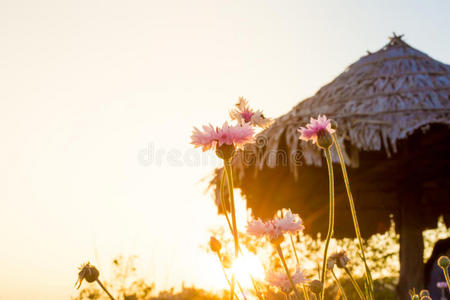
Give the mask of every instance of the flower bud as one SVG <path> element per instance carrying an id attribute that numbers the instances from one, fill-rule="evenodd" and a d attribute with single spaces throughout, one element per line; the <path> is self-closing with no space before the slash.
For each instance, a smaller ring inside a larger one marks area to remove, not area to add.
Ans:
<path id="1" fill-rule="evenodd" d="M 333 142 L 332 138 L 330 134 L 327 130 L 322 130 L 318 132 L 317 137 L 317 145 L 322 148 L 327 149 L 331 146 Z"/>
<path id="2" fill-rule="evenodd" d="M 441 256 L 438 260 L 438 265 L 442 268 L 444 269 L 449 267 L 450 263 L 450 261 L 448 257 L 446 256 Z"/>
<path id="3" fill-rule="evenodd" d="M 220 158 L 224 160 L 230 160 L 233 156 L 235 152 L 235 148 L 233 144 L 232 145 L 226 144 L 222 144 L 221 146 L 217 147 L 216 151 L 216 155 Z"/>
<path id="4" fill-rule="evenodd" d="M 337 123 L 334 119 L 330 119 L 330 121 L 331 129 L 336 130 L 338 128 L 338 124 Z"/>
<path id="5" fill-rule="evenodd" d="M 428 290 L 424 289 L 422 290 L 421 290 L 419 294 L 422 300 L 422 297 L 429 296 L 430 296 L 430 294 Z"/>
<path id="6" fill-rule="evenodd" d="M 222 246 L 219 240 L 218 241 L 215 237 L 211 236 L 209 244 L 210 244 L 210 247 L 213 252 L 220 252 Z"/>
<path id="7" fill-rule="evenodd" d="M 412 300 L 420 300 L 419 296 L 416 294 L 412 296 L 411 299 Z"/>
<path id="8" fill-rule="evenodd" d="M 319 280 L 314 280 L 309 283 L 309 287 L 312 292 L 316 294 L 318 294 L 322 292 L 323 285 L 322 284 Z"/>
<path id="9" fill-rule="evenodd" d="M 88 262 L 80 267 L 80 271 L 78 275 L 78 279 L 75 285 L 79 284 L 77 288 L 78 288 L 82 285 L 81 284 L 84 279 L 88 282 L 91 283 L 97 280 L 99 276 L 99 271 L 93 266 Z"/>

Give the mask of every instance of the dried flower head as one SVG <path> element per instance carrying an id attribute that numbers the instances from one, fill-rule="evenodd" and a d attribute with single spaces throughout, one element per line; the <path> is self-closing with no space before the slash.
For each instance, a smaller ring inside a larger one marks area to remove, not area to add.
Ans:
<path id="1" fill-rule="evenodd" d="M 300 140 L 311 141 L 319 146 L 323 148 L 329 148 L 332 144 L 332 139 L 331 134 L 335 132 L 331 125 L 331 120 L 324 115 L 317 118 L 318 119 L 311 118 L 309 123 L 304 127 L 300 127 L 298 130 L 301 135 Z"/>
<path id="2" fill-rule="evenodd" d="M 91 283 L 97 280 L 99 276 L 99 272 L 96 267 L 92 266 L 89 262 L 79 267 L 80 272 L 79 272 L 77 281 L 75 284 L 76 287 L 78 285 L 77 290 L 81 285 L 84 278 L 87 282 Z"/>
<path id="3" fill-rule="evenodd" d="M 347 257 L 345 250 L 340 250 L 342 251 L 333 253 L 328 257 L 327 262 L 327 268 L 329 269 L 333 269 L 335 264 L 338 268 L 346 268 L 347 263 L 351 260 Z"/>
<path id="4" fill-rule="evenodd" d="M 269 285 L 276 289 L 276 290 L 280 290 L 284 292 L 284 293 L 288 293 L 292 290 L 292 286 L 286 273 L 284 272 L 273 272 L 271 271 L 266 273 L 266 277 L 265 278 Z M 304 274 L 299 267 L 297 267 L 295 273 L 291 274 L 291 278 L 295 285 L 307 283 L 308 281 Z"/>
<path id="5" fill-rule="evenodd" d="M 237 105 L 236 103 L 236 108 L 231 111 L 230 114 L 231 119 L 237 121 L 241 124 L 249 124 L 256 127 L 264 128 L 268 127 L 271 123 L 271 119 L 265 117 L 260 110 L 255 111 L 251 109 L 246 99 L 240 96 Z"/>

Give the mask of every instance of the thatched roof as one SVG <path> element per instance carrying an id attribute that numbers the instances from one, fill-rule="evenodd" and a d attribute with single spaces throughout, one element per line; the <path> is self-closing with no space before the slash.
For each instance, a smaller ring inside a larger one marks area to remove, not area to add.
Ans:
<path id="1" fill-rule="evenodd" d="M 308 122 L 309 118 L 323 113 L 339 123 L 339 136 L 346 141 L 347 149 L 344 149 L 347 163 L 354 167 L 358 166 L 358 151 L 384 151 L 389 156 L 397 151 L 397 141 L 405 138 L 420 128 L 425 129 L 428 124 L 437 123 L 450 125 L 450 66 L 435 60 L 426 54 L 412 47 L 394 34 L 389 43 L 379 50 L 364 56 L 350 66 L 331 82 L 324 86 L 313 96 L 302 101 L 289 112 L 275 120 L 274 124 L 259 135 L 257 144 L 248 148 L 247 153 L 258 152 L 255 156 L 257 171 L 267 167 L 274 167 L 277 161 L 274 157 L 282 144 L 288 151 L 289 164 L 293 173 L 297 177 L 296 163 L 299 155 L 307 165 L 321 166 L 322 158 L 317 148 L 306 142 L 299 142 L 297 129 Z"/>
<path id="2" fill-rule="evenodd" d="M 257 135 L 256 143 L 250 145 L 236 156 L 233 163 L 236 187 L 240 188 L 255 216 L 270 217 L 278 208 L 289 207 L 303 216 L 309 233 L 326 232 L 326 223 L 328 191 L 325 187 L 328 183 L 327 172 L 322 168 L 316 168 L 324 163 L 323 155 L 316 146 L 299 140 L 298 128 L 305 125 L 311 117 L 324 114 L 336 120 L 339 126 L 338 133 L 347 163 L 352 167 L 349 171 L 357 208 L 361 217 L 361 232 L 366 236 L 386 230 L 390 224 L 389 217 L 392 213 L 397 223 L 405 198 L 402 193 L 411 186 L 417 187 L 426 206 L 422 211 L 423 227 L 432 228 L 438 215 L 449 211 L 450 178 L 447 173 L 450 163 L 450 67 L 407 45 L 399 36 L 394 36 L 387 45 L 376 52 L 366 55 L 350 66 L 334 80 L 320 89 L 315 95 L 301 102 L 286 114 L 280 117 L 268 128 Z M 340 171 L 336 168 L 336 236 L 352 236 L 352 226 L 349 222 L 346 193 Z M 218 169 L 211 185 L 217 187 L 222 170 Z M 444 213 L 445 220 L 450 225 L 450 214 Z"/>

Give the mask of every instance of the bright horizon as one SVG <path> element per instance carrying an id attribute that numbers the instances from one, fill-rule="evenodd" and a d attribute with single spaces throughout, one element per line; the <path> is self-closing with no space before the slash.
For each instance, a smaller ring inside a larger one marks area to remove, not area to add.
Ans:
<path id="1" fill-rule="evenodd" d="M 0 238 L 0 291 L 5 299 L 66 299 L 77 292 L 74 287 L 79 264 L 88 261 L 100 268 L 102 278 L 108 279 L 112 259 L 118 255 L 139 255 L 138 272 L 161 289 L 194 284 L 199 287 L 218 288 L 209 278 L 222 275 L 220 268 L 211 268 L 218 262 L 201 248 L 209 239 L 208 229 L 224 223 L 223 216 L 217 216 L 213 200 L 205 191 L 207 183 L 203 181 L 218 164 L 191 162 L 206 157 L 189 144 L 192 128 L 207 123 L 222 124 L 240 95 L 246 97 L 255 108 L 263 109 L 267 116 L 276 117 L 287 112 L 301 100 L 313 94 L 368 51 L 376 51 L 386 44 L 391 33 L 403 34 L 406 42 L 441 62 L 450 63 L 450 1 L 379 1 L 368 4 L 361 1 L 323 1 L 250 1 L 246 2 L 182 1 L 12 1 L 0 0 L 0 114 L 0 133 L 3 141 L 0 151 Z M 146 150 L 154 154 L 152 161 L 141 160 Z"/>

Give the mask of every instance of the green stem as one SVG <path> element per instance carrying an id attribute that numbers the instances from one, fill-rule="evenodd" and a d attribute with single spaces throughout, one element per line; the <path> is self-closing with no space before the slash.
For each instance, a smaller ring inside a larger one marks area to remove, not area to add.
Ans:
<path id="1" fill-rule="evenodd" d="M 106 288 L 101 282 L 98 278 L 96 281 L 98 284 L 110 298 L 111 300 L 115 300 L 114 298 L 109 292 Z"/>
<path id="2" fill-rule="evenodd" d="M 450 283 L 448 269 L 446 268 L 442 268 L 443 270 L 444 276 L 446 280 L 447 286 L 447 287 L 449 290 L 450 292 Z"/>
<path id="3" fill-rule="evenodd" d="M 344 268 L 350 279 L 357 292 L 359 296 L 362 300 L 365 300 L 366 298 L 363 293 L 356 281 L 353 277 L 348 269 L 349 268 Z"/>
<path id="4" fill-rule="evenodd" d="M 349 201 L 351 212 L 355 230 L 356 235 L 358 239 L 359 246 L 364 263 L 365 267 L 365 273 L 367 282 L 369 286 L 370 296 L 372 300 L 374 296 L 373 293 L 373 282 L 370 270 L 368 267 L 363 245 L 358 221 L 355 208 L 353 197 L 351 192 L 350 187 L 348 176 L 344 159 L 339 142 L 337 139 L 335 134 L 331 134 L 339 157 L 341 168 L 346 189 Z"/>
<path id="5" fill-rule="evenodd" d="M 344 299 L 347 300 L 347 297 L 343 288 L 342 285 L 341 285 L 339 280 L 332 269 L 331 268 L 331 272 L 336 283 Z"/>
<path id="6" fill-rule="evenodd" d="M 227 209 L 226 209 L 224 193 L 224 184 L 226 172 L 225 169 L 223 169 L 222 174 L 220 186 L 220 199 L 222 210 L 225 216 L 231 233 L 233 234 L 233 229 L 230 221 L 229 218 Z"/>
<path id="7" fill-rule="evenodd" d="M 334 230 L 334 205 L 335 207 L 334 200 L 334 180 L 333 169 L 330 151 L 330 148 L 323 149 L 324 150 L 327 163 L 329 179 L 329 223 L 327 235 L 325 245 L 323 260 L 321 278 L 321 282 L 323 286 L 322 291 L 321 299 L 324 300 L 325 281 L 327 256 L 329 244 Z"/>
<path id="8" fill-rule="evenodd" d="M 235 207 L 233 185 L 233 180 L 231 164 L 230 160 L 225 159 L 224 162 L 225 169 L 227 176 L 228 188 L 229 192 L 230 206 L 232 218 L 232 225 L 233 231 L 232 231 L 234 239 L 235 245 L 235 259 L 238 259 L 239 247 L 238 235 L 236 221 Z M 235 278 L 234 274 L 233 272 L 232 281 L 232 291 L 231 297 L 233 297 Z"/>
<path id="9" fill-rule="evenodd" d="M 299 300 L 301 299 L 298 291 L 293 281 L 288 268 L 281 248 L 279 244 L 277 244 L 276 248 L 279 255 L 288 278 L 296 295 L 297 299 Z"/>
<path id="10" fill-rule="evenodd" d="M 294 252 L 297 264 L 298 265 L 300 265 L 299 260 L 295 246 L 293 239 L 291 234 L 289 234 L 291 243 L 293 249 L 293 253 Z"/>

